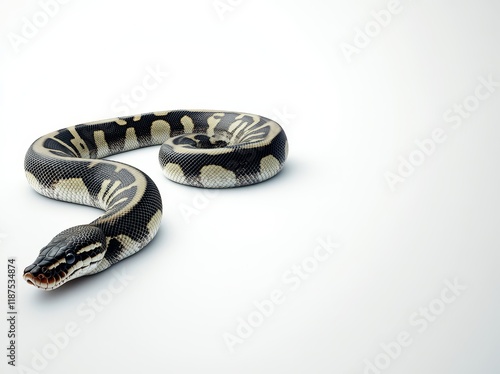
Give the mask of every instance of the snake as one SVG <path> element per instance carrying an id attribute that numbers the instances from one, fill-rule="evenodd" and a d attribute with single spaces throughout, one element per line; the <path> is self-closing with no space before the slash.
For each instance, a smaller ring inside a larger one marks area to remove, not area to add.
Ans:
<path id="1" fill-rule="evenodd" d="M 284 130 L 277 122 L 259 115 L 238 112 L 205 110 L 174 110 L 127 116 L 80 124 L 55 131 L 40 137 L 31 144 L 24 159 L 24 168 L 29 185 L 38 193 L 49 198 L 98 208 L 105 212 L 92 222 L 72 227 L 61 232 L 42 248 L 34 262 L 24 269 L 23 278 L 31 285 L 43 290 L 53 290 L 74 279 L 98 273 L 139 251 L 152 241 L 160 227 L 163 212 L 161 195 L 157 186 L 149 176 L 133 166 L 109 159 L 112 155 L 145 147 L 161 145 L 158 158 L 163 173 L 170 181 L 189 186 L 218 189 L 251 185 L 267 180 L 281 171 L 288 154 L 288 142 Z"/>

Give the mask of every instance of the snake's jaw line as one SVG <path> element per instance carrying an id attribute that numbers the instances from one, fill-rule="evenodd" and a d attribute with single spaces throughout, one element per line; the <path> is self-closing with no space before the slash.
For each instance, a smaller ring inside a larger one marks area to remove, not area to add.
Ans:
<path id="1" fill-rule="evenodd" d="M 27 283 L 43 290 L 49 290 L 55 288 L 49 283 L 49 279 L 44 276 L 40 274 L 36 277 L 33 273 L 27 272 L 23 275 L 23 277 L 27 282 Z"/>

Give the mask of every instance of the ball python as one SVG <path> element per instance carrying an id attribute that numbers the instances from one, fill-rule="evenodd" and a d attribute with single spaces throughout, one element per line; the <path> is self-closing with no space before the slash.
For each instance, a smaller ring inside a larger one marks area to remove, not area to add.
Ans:
<path id="1" fill-rule="evenodd" d="M 205 188 L 225 188 L 249 185 L 264 181 L 276 175 L 282 168 L 288 153 L 288 144 L 286 134 L 278 123 L 262 116 L 244 113 L 220 111 L 177 110 L 173 111 L 149 113 L 80 124 L 50 133 L 34 141 L 26 153 L 24 165 L 28 182 L 35 191 L 49 198 L 96 207 L 105 212 L 91 223 L 68 228 L 57 235 L 41 250 L 35 261 L 24 270 L 23 278 L 30 284 L 44 290 L 53 290 L 73 279 L 97 273 L 138 252 L 152 240 L 159 229 L 162 216 L 162 200 L 159 190 L 151 178 L 137 168 L 105 158 L 114 154 L 160 144 L 159 159 L 164 175 L 169 179 L 180 184 Z"/>

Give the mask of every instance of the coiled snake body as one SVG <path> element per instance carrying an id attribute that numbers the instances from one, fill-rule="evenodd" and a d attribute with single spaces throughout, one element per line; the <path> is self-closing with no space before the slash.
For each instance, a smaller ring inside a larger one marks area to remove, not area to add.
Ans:
<path id="1" fill-rule="evenodd" d="M 28 283 L 45 290 L 54 289 L 75 278 L 100 272 L 141 249 L 152 240 L 159 228 L 162 215 L 161 196 L 155 184 L 146 174 L 131 166 L 102 158 L 115 154 L 143 147 L 162 144 L 159 156 L 160 164 L 166 177 L 178 183 L 207 188 L 222 188 L 242 186 L 261 182 L 277 174 L 282 168 L 288 153 L 287 137 L 281 127 L 275 122 L 264 117 L 245 113 L 208 111 L 178 111 L 152 113 L 83 124 L 59 130 L 41 137 L 30 146 L 25 159 L 25 171 L 30 185 L 40 194 L 55 199 L 101 208 L 105 213 L 91 223 L 70 228 L 55 236 L 48 245 L 41 249 L 39 256 L 24 272 L 24 278 Z"/>

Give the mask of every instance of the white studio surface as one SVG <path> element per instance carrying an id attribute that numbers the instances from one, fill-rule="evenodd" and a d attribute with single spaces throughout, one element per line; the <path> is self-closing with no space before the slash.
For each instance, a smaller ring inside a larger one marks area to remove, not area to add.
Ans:
<path id="1" fill-rule="evenodd" d="M 0 109 L 1 137 L 0 297 L 2 301 L 1 346 L 9 348 L 7 302 L 7 259 L 14 257 L 17 262 L 15 367 L 9 366 L 8 349 L 2 349 L 1 373 L 240 373 L 406 373 L 500 373 L 499 235 L 500 79 L 500 5 L 492 1 L 322 1 L 268 0 L 118 1 L 6 0 L 0 6 Z M 158 148 L 144 149 L 112 157 L 138 167 L 154 179 L 163 196 L 164 216 L 158 237 L 140 253 L 102 273 L 70 283 L 53 292 L 42 292 L 21 279 L 22 271 L 54 235 L 68 227 L 92 221 L 101 211 L 51 200 L 36 194 L 27 184 L 23 169 L 24 154 L 34 139 L 53 130 L 80 123 L 112 117 L 168 109 L 214 109 L 244 111 L 273 118 L 285 128 L 291 149 L 283 172 L 268 182 L 240 189 L 209 191 L 178 185 L 165 179 L 157 162 Z"/>

